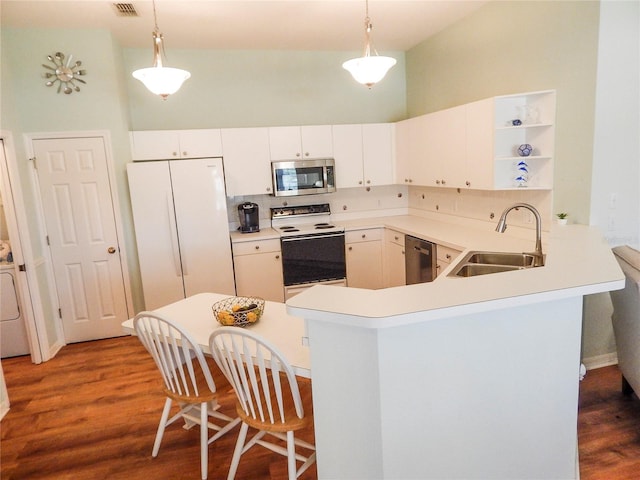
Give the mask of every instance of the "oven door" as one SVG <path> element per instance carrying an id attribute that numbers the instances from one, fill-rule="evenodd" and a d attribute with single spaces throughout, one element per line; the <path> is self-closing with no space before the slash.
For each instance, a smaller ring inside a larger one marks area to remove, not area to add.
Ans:
<path id="1" fill-rule="evenodd" d="M 283 273 L 285 286 L 298 285 L 302 284 L 344 279 L 346 275 L 345 252 L 345 234 L 339 233 L 293 236 L 281 238 Z"/>

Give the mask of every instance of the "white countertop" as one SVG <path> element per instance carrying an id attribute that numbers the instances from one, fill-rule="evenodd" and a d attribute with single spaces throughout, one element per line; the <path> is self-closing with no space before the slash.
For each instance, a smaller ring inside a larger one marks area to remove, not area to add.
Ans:
<path id="1" fill-rule="evenodd" d="M 352 324 L 372 328 L 381 328 L 522 305 L 616 290 L 624 287 L 624 276 L 603 236 L 597 228 L 581 225 L 553 226 L 543 233 L 543 250 L 546 255 L 545 266 L 535 268 L 464 278 L 447 275 L 463 257 L 458 257 L 434 282 L 375 290 L 318 285 L 309 289 L 287 301 L 288 313 L 305 318 L 321 318 L 326 321 Z M 337 221 L 348 230 L 381 227 L 390 228 L 447 246 L 463 249 L 463 254 L 470 250 L 508 251 L 516 252 L 533 251 L 535 242 L 535 230 L 511 228 L 504 235 L 493 231 L 494 225 L 454 220 L 450 223 L 413 215 L 396 216 Z"/>

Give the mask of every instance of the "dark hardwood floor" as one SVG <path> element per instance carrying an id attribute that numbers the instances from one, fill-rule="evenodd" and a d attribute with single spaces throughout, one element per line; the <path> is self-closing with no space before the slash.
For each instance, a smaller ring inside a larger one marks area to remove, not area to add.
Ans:
<path id="1" fill-rule="evenodd" d="M 130 480 L 199 478 L 199 441 L 197 429 L 186 431 L 177 423 L 167 428 L 158 458 L 151 458 L 151 449 L 164 399 L 160 389 L 154 364 L 136 338 L 125 337 L 66 346 L 52 361 L 39 365 L 31 364 L 28 356 L 1 360 L 12 407 L 1 423 L 0 476 L 3 480 L 49 479 L 66 480 L 126 479 Z M 582 480 L 628 480 L 640 478 L 640 399 L 621 396 L 619 375 L 616 366 L 589 371 L 581 386 L 580 414 L 578 426 Z M 253 451 L 243 457 L 236 478 L 240 480 L 286 479 L 286 458 L 255 446 Z M 237 433 L 236 429 L 209 447 L 209 478 L 218 480 L 226 477 Z M 221 394 L 222 412 L 233 414 L 233 395 L 220 373 L 215 376 Z M 301 476 L 303 480 L 316 479 L 317 475 L 315 466 Z M 304 431 L 300 437 L 313 441 L 313 431 Z M 311 410 L 310 398 L 305 398 L 306 409 Z"/>

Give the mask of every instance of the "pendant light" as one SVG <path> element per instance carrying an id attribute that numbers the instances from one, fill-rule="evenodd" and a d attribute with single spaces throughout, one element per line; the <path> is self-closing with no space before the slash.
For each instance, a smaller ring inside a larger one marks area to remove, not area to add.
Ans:
<path id="1" fill-rule="evenodd" d="M 138 69 L 132 73 L 133 77 L 139 80 L 153 93 L 160 96 L 166 101 L 167 96 L 178 91 L 185 80 L 187 80 L 191 75 L 188 71 L 176 68 L 164 67 L 162 63 L 162 55 L 164 51 L 163 36 L 158 27 L 155 0 L 153 0 L 153 8 L 155 28 L 152 34 L 154 43 L 153 60 L 153 67 Z"/>
<path id="2" fill-rule="evenodd" d="M 358 82 L 370 88 L 375 84 L 382 80 L 390 68 L 396 64 L 396 60 L 390 57 L 380 56 L 373 47 L 374 56 L 371 55 L 371 34 L 372 26 L 369 15 L 368 4 L 368 0 L 366 0 L 365 31 L 365 47 L 363 56 L 349 60 L 343 63 L 343 68 L 350 72 L 354 79 Z"/>

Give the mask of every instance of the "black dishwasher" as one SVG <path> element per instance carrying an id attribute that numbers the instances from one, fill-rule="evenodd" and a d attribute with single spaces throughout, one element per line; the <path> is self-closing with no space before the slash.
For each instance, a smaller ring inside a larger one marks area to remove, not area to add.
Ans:
<path id="1" fill-rule="evenodd" d="M 436 244 L 409 235 L 405 235 L 405 253 L 406 285 L 429 282 L 434 280 L 436 276 Z"/>

